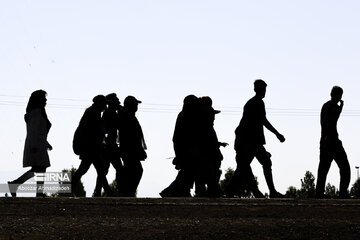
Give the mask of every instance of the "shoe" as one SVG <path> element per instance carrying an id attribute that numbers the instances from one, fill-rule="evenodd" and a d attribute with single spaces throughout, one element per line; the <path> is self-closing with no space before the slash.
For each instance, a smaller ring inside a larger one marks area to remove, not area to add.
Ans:
<path id="1" fill-rule="evenodd" d="M 234 198 L 234 192 L 228 189 L 225 189 L 224 193 L 226 198 Z"/>
<path id="2" fill-rule="evenodd" d="M 97 198 L 97 197 L 101 197 L 101 193 L 95 192 L 92 194 L 92 197 Z"/>
<path id="3" fill-rule="evenodd" d="M 317 193 L 315 196 L 316 199 L 327 199 L 327 197 L 324 193 L 320 194 Z"/>
<path id="4" fill-rule="evenodd" d="M 276 191 L 270 193 L 270 198 L 285 198 L 285 195 L 282 194 Z"/>
<path id="5" fill-rule="evenodd" d="M 42 197 L 43 198 L 48 196 L 44 193 L 36 193 L 36 197 Z"/>
<path id="6" fill-rule="evenodd" d="M 20 184 L 17 184 L 12 181 L 8 181 L 8 185 L 10 192 L 10 193 L 12 197 L 16 197 L 16 192 L 19 185 Z"/>
<path id="7" fill-rule="evenodd" d="M 171 197 L 175 196 L 174 195 L 174 194 L 170 192 L 172 191 L 169 191 L 166 189 L 159 193 L 159 194 L 162 198 Z"/>
<path id="8" fill-rule="evenodd" d="M 339 195 L 339 199 L 350 199 L 351 198 L 349 194 L 350 193 L 340 193 Z"/>
<path id="9" fill-rule="evenodd" d="M 265 198 L 264 194 L 258 189 L 254 190 L 253 189 L 252 193 L 255 198 Z"/>

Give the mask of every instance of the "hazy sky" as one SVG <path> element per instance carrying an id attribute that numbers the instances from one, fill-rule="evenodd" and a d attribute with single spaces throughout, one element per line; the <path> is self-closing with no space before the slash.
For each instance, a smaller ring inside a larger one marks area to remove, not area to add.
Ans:
<path id="1" fill-rule="evenodd" d="M 94 95 L 116 92 L 122 102 L 127 95 L 133 95 L 142 101 L 137 116 L 142 126 L 148 146 L 148 159 L 143 163 L 144 173 L 138 191 L 139 197 L 154 197 L 174 179 L 177 173 L 169 158 L 174 156 L 171 139 L 177 114 L 181 110 L 183 98 L 189 94 L 212 97 L 214 106 L 223 112 L 216 116 L 215 126 L 220 140 L 231 144 L 222 151 L 225 158 L 221 168 L 236 167 L 233 145 L 235 129 L 241 119 L 243 106 L 253 95 L 253 80 L 263 78 L 269 84 L 265 101 L 269 121 L 288 139 L 282 145 L 274 135 L 266 133 L 268 151 L 272 153 L 274 181 L 279 191 L 284 193 L 290 184 L 299 188 L 305 171 L 309 170 L 316 176 L 318 163 L 320 130 L 319 115 L 322 104 L 330 98 L 329 94 L 333 84 L 344 88 L 344 110 L 338 124 L 339 133 L 348 154 L 352 174 L 351 185 L 355 180 L 360 154 L 360 98 L 359 94 L 360 58 L 360 2 L 327 0 L 309 1 L 238 1 L 234 0 L 224 1 L 169 1 L 87 1 L 3 0 L 0 4 L 0 109 L 1 113 L 0 124 L 0 182 L 4 183 L 14 179 L 27 170 L 22 168 L 22 156 L 26 131 L 23 117 L 29 96 L 34 90 L 43 89 L 48 92 L 48 115 L 53 125 L 48 138 L 54 149 L 50 153 L 51 166 L 47 171 L 60 171 L 65 168 L 78 167 L 80 162 L 71 147 L 73 134 L 84 111 L 90 104 Z M 92 194 L 95 183 L 96 173 L 93 166 L 82 179 L 88 196 Z M 260 165 L 255 159 L 252 166 L 259 180 L 261 191 L 268 192 Z M 338 167 L 333 163 L 327 180 L 338 187 L 339 179 Z M 115 178 L 112 169 L 107 177 L 110 182 Z"/>

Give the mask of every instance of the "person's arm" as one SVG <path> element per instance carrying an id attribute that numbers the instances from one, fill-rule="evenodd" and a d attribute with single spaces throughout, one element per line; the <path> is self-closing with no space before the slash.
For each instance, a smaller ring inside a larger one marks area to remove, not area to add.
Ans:
<path id="1" fill-rule="evenodd" d="M 339 116 L 342 111 L 344 105 L 344 101 L 342 100 L 340 100 L 340 111 Z"/>
<path id="2" fill-rule="evenodd" d="M 278 138 L 280 142 L 284 142 L 285 141 L 285 137 L 276 130 L 267 119 L 268 118 L 265 118 L 264 125 L 268 130 L 275 134 L 277 138 Z"/>

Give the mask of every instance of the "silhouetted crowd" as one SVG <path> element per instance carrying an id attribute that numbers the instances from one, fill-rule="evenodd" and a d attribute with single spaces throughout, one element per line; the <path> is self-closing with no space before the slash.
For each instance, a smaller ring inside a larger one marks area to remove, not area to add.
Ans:
<path id="1" fill-rule="evenodd" d="M 228 144 L 219 142 L 213 126 L 216 114 L 221 111 L 214 110 L 212 106 L 212 101 L 210 97 L 204 97 L 198 98 L 194 95 L 190 95 L 185 98 L 182 110 L 177 117 L 173 138 L 173 144 L 176 157 L 174 158 L 173 163 L 178 171 L 176 179 L 165 189 L 159 194 L 163 197 L 190 197 L 190 190 L 195 183 L 195 194 L 199 197 L 220 197 L 222 194 L 219 184 L 221 173 L 220 167 L 223 157 L 219 148 Z"/>
<path id="2" fill-rule="evenodd" d="M 80 166 L 74 174 L 72 178 L 72 183 L 73 187 L 78 183 L 83 175 L 88 171 L 89 167 L 93 164 L 97 172 L 97 178 L 93 197 L 100 197 L 103 188 L 107 196 L 117 196 L 132 197 L 136 196 L 136 191 L 142 176 L 143 170 L 141 162 L 147 158 L 146 151 L 146 146 L 143 134 L 142 129 L 135 115 L 138 109 L 138 104 L 142 102 L 131 96 L 126 97 L 124 101 L 124 106 L 120 106 L 120 102 L 115 93 L 106 96 L 100 95 L 93 98 L 93 105 L 88 108 L 81 119 L 79 125 L 74 134 L 73 147 L 74 152 L 78 155 L 81 160 Z M 115 194 L 110 188 L 106 178 L 111 163 L 116 171 L 116 181 L 117 191 Z"/>
<path id="3" fill-rule="evenodd" d="M 267 119 L 264 100 L 267 85 L 263 80 L 259 79 L 254 82 L 255 95 L 245 104 L 242 118 L 235 132 L 235 146 L 237 167 L 224 193 L 219 185 L 221 173 L 220 169 L 223 156 L 219 147 L 225 147 L 229 144 L 219 141 L 214 127 L 215 115 L 221 112 L 212 107 L 212 100 L 209 96 L 199 97 L 190 94 L 184 98 L 182 110 L 177 117 L 172 141 L 175 154 L 173 163 L 178 172 L 174 181 L 159 194 L 163 197 L 191 197 L 191 189 L 195 187 L 195 197 L 230 197 L 239 196 L 240 187 L 247 186 L 253 197 L 260 198 L 265 197 L 259 189 L 251 167 L 252 160 L 256 158 L 262 166 L 265 178 L 270 193 L 269 198 L 281 198 L 285 196 L 278 192 L 273 181 L 271 155 L 265 148 L 264 127 L 274 134 L 281 142 L 285 142 L 285 137 L 277 131 Z M 136 115 L 140 101 L 132 96 L 126 97 L 122 106 L 115 92 L 106 96 L 100 95 L 93 97 L 93 103 L 84 113 L 75 132 L 73 140 L 73 152 L 78 155 L 81 161 L 79 167 L 73 175 L 71 184 L 73 189 L 88 170 L 93 164 L 97 172 L 96 186 L 93 193 L 93 197 L 101 197 L 103 189 L 106 196 L 135 197 L 143 173 L 142 162 L 147 158 L 145 141 L 142 129 Z M 320 159 L 316 189 L 316 197 L 325 198 L 324 192 L 326 177 L 333 159 L 338 165 L 340 170 L 340 198 L 348 198 L 348 188 L 350 181 L 350 168 L 346 153 L 338 137 L 337 128 L 337 123 L 344 104 L 342 100 L 343 89 L 335 85 L 331 92 L 331 99 L 323 105 L 321 112 L 321 126 Z M 26 110 L 25 119 L 27 126 L 27 135 L 25 143 L 23 167 L 33 167 L 17 179 L 8 183 L 12 196 L 16 196 L 17 187 L 34 176 L 34 172 L 45 172 L 50 165 L 47 151 L 53 149 L 47 141 L 47 137 L 51 124 L 47 117 L 45 109 L 46 103 L 46 91 L 38 90 L 32 93 Z M 106 177 L 111 164 L 116 171 L 116 190 L 111 189 Z M 37 192 L 37 196 L 44 196 L 43 192 Z M 43 181 L 36 184 L 42 185 Z"/>

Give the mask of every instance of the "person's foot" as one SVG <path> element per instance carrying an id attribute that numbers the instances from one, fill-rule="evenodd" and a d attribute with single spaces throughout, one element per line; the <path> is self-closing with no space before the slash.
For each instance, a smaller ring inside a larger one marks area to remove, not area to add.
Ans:
<path id="1" fill-rule="evenodd" d="M 315 198 L 320 199 L 327 199 L 328 197 L 323 193 L 316 193 Z"/>
<path id="2" fill-rule="evenodd" d="M 235 196 L 234 192 L 228 188 L 226 189 L 225 189 L 224 193 L 226 198 L 234 198 Z"/>
<path id="3" fill-rule="evenodd" d="M 36 197 L 43 197 L 43 198 L 48 196 L 44 193 L 36 193 Z"/>
<path id="4" fill-rule="evenodd" d="M 345 192 L 347 193 L 340 193 L 339 195 L 339 199 L 350 199 L 351 198 L 349 194 L 350 193 Z"/>
<path id="5" fill-rule="evenodd" d="M 282 194 L 276 191 L 272 191 L 274 192 L 270 192 L 270 198 L 285 198 L 285 195 Z"/>
<path id="6" fill-rule="evenodd" d="M 92 195 L 92 197 L 101 197 L 101 192 L 94 192 Z"/>
<path id="7" fill-rule="evenodd" d="M 15 183 L 12 181 L 8 181 L 8 185 L 10 192 L 10 193 L 12 197 L 16 197 L 16 192 L 19 185 Z"/>
<path id="8" fill-rule="evenodd" d="M 255 198 L 265 198 L 264 194 L 259 190 L 257 189 L 255 190 L 253 190 L 252 193 Z"/>

